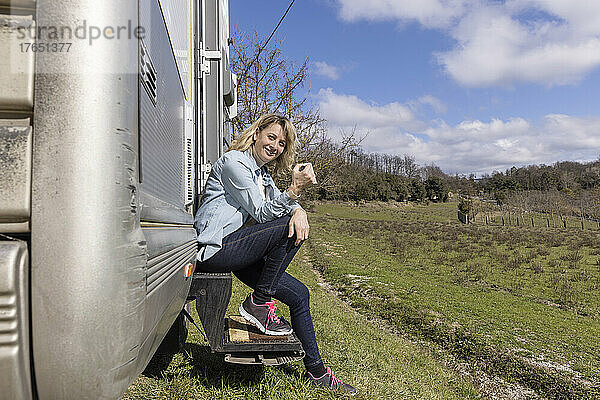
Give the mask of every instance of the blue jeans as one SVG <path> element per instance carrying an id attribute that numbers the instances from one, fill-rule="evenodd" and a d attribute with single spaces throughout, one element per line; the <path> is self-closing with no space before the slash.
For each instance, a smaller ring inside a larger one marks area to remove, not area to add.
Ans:
<path id="1" fill-rule="evenodd" d="M 272 221 L 241 228 L 225 237 L 222 242 L 222 248 L 210 258 L 197 265 L 197 269 L 206 272 L 231 272 L 249 287 L 259 290 L 286 304 L 290 308 L 291 324 L 305 351 L 304 363 L 307 368 L 322 363 L 317 344 L 309 306 L 309 291 L 305 285 L 285 271 L 300 247 L 294 245 L 295 237 L 288 238 L 290 216 L 285 216 Z"/>

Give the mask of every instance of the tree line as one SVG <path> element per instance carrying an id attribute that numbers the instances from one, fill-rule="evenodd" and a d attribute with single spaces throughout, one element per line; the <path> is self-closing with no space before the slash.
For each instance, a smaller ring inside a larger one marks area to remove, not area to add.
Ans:
<path id="1" fill-rule="evenodd" d="M 512 194 L 524 191 L 559 192 L 569 195 L 577 194 L 600 187 L 600 158 L 596 161 L 585 163 L 566 161 L 558 162 L 552 165 L 531 165 L 519 168 L 513 167 L 503 172 L 494 172 L 493 174 L 484 176 L 481 180 L 482 190 L 491 195 L 500 203 L 504 203 Z"/>
<path id="2" fill-rule="evenodd" d="M 404 155 L 403 156 L 373 153 L 366 153 L 359 147 L 349 147 L 338 152 L 339 159 L 336 168 L 322 171 L 317 176 L 321 183 L 309 192 L 309 197 L 324 200 L 363 201 L 377 200 L 382 201 L 407 201 L 422 202 L 427 201 L 440 202 L 448 200 L 448 187 L 445 180 L 445 175 L 439 168 L 421 167 L 415 160 L 414 156 Z"/>

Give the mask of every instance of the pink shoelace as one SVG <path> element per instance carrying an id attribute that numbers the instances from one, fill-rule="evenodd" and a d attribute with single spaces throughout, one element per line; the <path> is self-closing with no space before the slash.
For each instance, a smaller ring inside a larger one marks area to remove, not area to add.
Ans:
<path id="1" fill-rule="evenodd" d="M 341 381 L 337 378 L 334 375 L 333 371 L 328 367 L 326 369 L 326 373 L 330 375 L 331 376 L 330 385 L 331 388 L 339 389 Z"/>
<path id="2" fill-rule="evenodd" d="M 271 321 L 273 321 L 276 323 L 280 323 L 280 319 L 276 315 L 276 310 L 275 301 L 273 300 L 274 301 L 264 303 L 269 306 L 269 313 L 267 319 L 267 323 Z"/>

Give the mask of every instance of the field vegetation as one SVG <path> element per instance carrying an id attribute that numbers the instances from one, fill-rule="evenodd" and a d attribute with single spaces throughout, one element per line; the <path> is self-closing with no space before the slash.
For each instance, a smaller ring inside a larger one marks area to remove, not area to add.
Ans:
<path id="1" fill-rule="evenodd" d="M 455 203 L 432 204 L 427 206 L 379 203 L 362 205 L 322 204 L 315 206 L 310 255 L 314 264 L 346 301 L 365 315 L 385 319 L 406 334 L 437 344 L 472 368 L 531 389 L 544 399 L 600 399 L 600 238 L 597 231 L 474 224 L 464 225 L 458 222 Z"/>

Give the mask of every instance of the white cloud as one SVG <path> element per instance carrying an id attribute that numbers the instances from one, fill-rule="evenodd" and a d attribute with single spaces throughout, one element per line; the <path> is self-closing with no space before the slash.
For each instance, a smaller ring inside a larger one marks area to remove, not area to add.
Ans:
<path id="1" fill-rule="evenodd" d="M 409 22 L 415 20 L 425 26 L 437 28 L 445 27 L 451 24 L 453 20 L 461 15 L 464 11 L 466 6 L 469 2 L 465 0 L 372 0 L 368 1 L 360 0 L 338 0 L 340 7 L 340 15 L 344 20 L 353 21 L 364 19 L 375 21 L 380 20 L 399 20 L 403 22 Z"/>
<path id="2" fill-rule="evenodd" d="M 417 119 L 408 106 L 398 103 L 392 103 L 381 105 L 368 103 L 355 96 L 338 94 L 329 89 L 323 89 L 317 94 L 322 117 L 327 118 L 330 135 L 335 138 L 341 129 L 347 130 L 357 127 L 359 133 L 370 132 L 361 145 L 366 151 L 393 154 L 412 154 L 421 165 L 435 163 L 448 173 L 472 173 L 481 174 L 529 164 L 551 163 L 561 160 L 576 160 L 583 161 L 595 159 L 600 148 L 600 118 L 582 118 L 559 114 L 549 114 L 540 121 L 529 121 L 523 118 L 495 119 L 488 121 L 473 120 L 451 125 L 441 120 L 427 122 Z"/>
<path id="3" fill-rule="evenodd" d="M 392 126 L 396 126 L 405 129 L 415 129 L 423 127 L 422 123 L 417 120 L 413 112 L 409 106 L 395 102 L 381 106 L 374 104 L 369 104 L 355 96 L 351 95 L 337 94 L 330 88 L 326 89 L 322 89 L 318 92 L 317 97 L 321 113 L 326 116 L 327 120 L 334 125 L 346 128 L 359 127 L 368 127 L 372 129 Z"/>
<path id="4" fill-rule="evenodd" d="M 557 21 L 536 22 L 522 21 L 507 13 L 505 8 L 497 7 L 488 7 L 471 13 L 463 18 L 451 33 L 458 43 L 454 49 L 437 54 L 438 60 L 450 76 L 462 84 L 470 86 L 508 85 L 517 82 L 531 82 L 547 85 L 559 85 L 577 82 L 593 69 L 600 66 L 600 37 L 575 34 L 568 23 Z"/>
<path id="5" fill-rule="evenodd" d="M 597 156 L 600 152 L 600 118 L 596 117 L 580 118 L 562 114 L 549 114 L 544 118 L 543 128 L 547 135 L 548 145 L 553 147 L 562 149 L 567 152 L 589 153 Z"/>
<path id="6" fill-rule="evenodd" d="M 396 20 L 401 23 L 416 22 L 427 28 L 441 30 L 456 41 L 456 46 L 452 49 L 441 51 L 436 54 L 439 64 L 453 79 L 466 86 L 481 86 L 510 85 L 516 82 L 532 82 L 545 85 L 562 85 L 578 82 L 594 69 L 600 67 L 600 1 L 546 0 L 508 0 L 502 3 L 492 0 L 463 1 L 459 0 L 430 0 L 417 2 L 409 0 L 380 0 L 367 2 L 358 0 L 338 0 L 340 7 L 340 17 L 348 21 L 365 20 Z"/>
<path id="7" fill-rule="evenodd" d="M 418 99 L 418 103 L 428 105 L 432 107 L 436 113 L 441 114 L 442 114 L 446 113 L 447 109 L 446 105 L 440 100 L 437 98 L 431 95 L 424 95 Z"/>
<path id="8" fill-rule="evenodd" d="M 321 76 L 334 80 L 339 79 L 340 75 L 339 68 L 321 61 L 314 62 L 314 73 Z"/>

